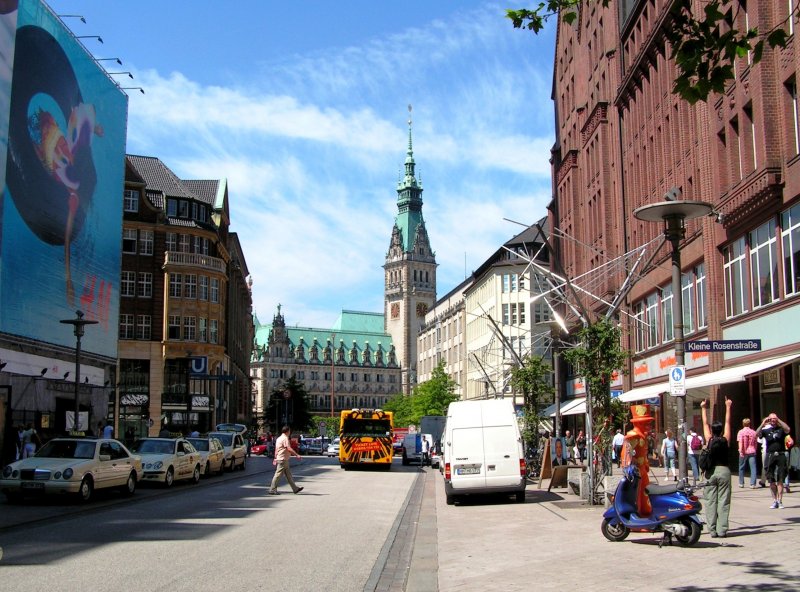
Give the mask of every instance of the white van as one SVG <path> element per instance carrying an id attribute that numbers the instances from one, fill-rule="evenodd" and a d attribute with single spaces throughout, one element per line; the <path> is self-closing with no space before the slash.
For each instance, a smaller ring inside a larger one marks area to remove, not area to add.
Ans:
<path id="1" fill-rule="evenodd" d="M 473 494 L 500 493 L 514 494 L 518 502 L 524 502 L 526 482 L 525 475 L 526 469 L 521 436 L 516 414 L 511 400 L 496 399 L 473 401 L 459 401 L 451 403 L 448 408 L 444 437 L 444 480 L 447 504 L 453 504 L 458 496 Z"/>

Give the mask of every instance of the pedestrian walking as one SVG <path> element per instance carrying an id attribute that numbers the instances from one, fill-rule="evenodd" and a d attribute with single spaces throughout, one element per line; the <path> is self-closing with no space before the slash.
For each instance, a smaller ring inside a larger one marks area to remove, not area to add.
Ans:
<path id="1" fill-rule="evenodd" d="M 748 417 L 742 420 L 742 427 L 737 434 L 737 440 L 739 455 L 738 477 L 740 488 L 744 487 L 744 479 L 745 467 L 749 465 L 750 477 L 750 488 L 755 490 L 757 478 L 756 464 L 757 442 L 757 436 L 755 431 L 750 427 L 751 421 Z"/>
<path id="2" fill-rule="evenodd" d="M 782 500 L 787 469 L 786 446 L 786 438 L 790 432 L 790 427 L 778 417 L 774 412 L 764 419 L 756 432 L 757 436 L 765 438 L 766 446 L 766 472 L 773 500 L 771 509 L 783 509 Z"/>
<path id="3" fill-rule="evenodd" d="M 584 434 L 583 430 L 580 430 L 576 438 L 576 443 L 577 453 L 581 464 L 585 461 L 586 457 L 586 438 Z"/>
<path id="4" fill-rule="evenodd" d="M 569 464 L 575 464 L 576 460 L 576 447 L 575 436 L 571 434 L 570 430 L 565 430 L 565 444 L 567 448 L 568 460 Z"/>
<path id="5" fill-rule="evenodd" d="M 621 429 L 617 429 L 612 441 L 614 458 L 614 460 L 619 468 L 621 465 L 621 459 L 622 451 L 624 443 L 624 436 Z"/>
<path id="6" fill-rule="evenodd" d="M 704 443 L 704 438 L 697 433 L 694 427 L 691 427 L 689 436 L 687 438 L 687 458 L 691 466 L 693 477 L 693 484 L 696 484 L 699 477 L 699 472 L 698 457 L 702 450 Z"/>
<path id="7" fill-rule="evenodd" d="M 22 457 L 23 459 L 31 457 L 34 455 L 40 442 L 38 435 L 32 423 L 28 423 L 25 430 L 22 433 L 21 439 L 23 447 Z"/>
<path id="8" fill-rule="evenodd" d="M 291 429 L 289 426 L 283 426 L 281 436 L 275 441 L 275 456 L 273 462 L 276 470 L 267 494 L 274 495 L 278 494 L 277 488 L 280 478 L 284 476 L 295 494 L 300 493 L 304 488 L 296 485 L 292 475 L 289 463 L 290 457 L 294 456 L 301 460 L 303 458 L 292 448 L 290 439 Z"/>
<path id="9" fill-rule="evenodd" d="M 668 480 L 671 474 L 674 481 L 677 481 L 677 469 L 676 467 L 677 451 L 676 441 L 673 437 L 671 430 L 667 429 L 665 433 L 665 437 L 661 446 L 661 456 L 663 460 L 665 472 L 665 479 Z"/>
<path id="10" fill-rule="evenodd" d="M 725 403 L 726 408 L 724 425 L 718 420 L 709 425 L 708 410 L 708 401 L 704 399 L 701 403 L 701 413 L 703 425 L 704 435 L 708 442 L 708 447 L 713 467 L 712 471 L 706 473 L 707 483 L 703 491 L 703 496 L 705 501 L 706 519 L 712 538 L 725 538 L 729 527 L 729 519 L 731 496 L 731 472 L 728 466 L 729 444 L 731 436 L 731 424 L 730 417 L 732 403 L 731 399 L 726 398 Z"/>
<path id="11" fill-rule="evenodd" d="M 430 442 L 423 434 L 422 439 L 423 461 L 423 465 L 430 466 L 431 463 L 430 458 Z"/>

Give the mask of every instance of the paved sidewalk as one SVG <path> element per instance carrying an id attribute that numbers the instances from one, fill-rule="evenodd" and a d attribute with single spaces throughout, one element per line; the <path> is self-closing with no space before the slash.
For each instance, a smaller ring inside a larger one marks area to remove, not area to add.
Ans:
<path id="1" fill-rule="evenodd" d="M 800 562 L 797 545 L 800 540 L 800 493 L 785 494 L 783 510 L 770 510 L 771 497 L 768 489 L 739 489 L 737 476 L 732 477 L 733 493 L 729 533 L 726 539 L 713 539 L 705 532 L 695 547 L 657 547 L 662 535 L 632 533 L 625 541 L 616 543 L 605 540 L 600 530 L 603 508 L 588 506 L 564 488 L 547 492 L 547 481 L 539 488 L 534 484 L 528 487 L 526 503 L 486 498 L 452 506 L 446 506 L 442 477 L 436 470 L 429 471 L 426 479 L 434 484 L 434 496 L 423 499 L 423 509 L 433 503 L 436 513 L 438 591 L 445 592 L 537 590 L 563 590 L 573 588 L 591 591 L 619 591 L 634 588 L 688 592 L 733 590 L 737 591 L 800 590 Z M 430 542 L 418 540 L 427 536 L 420 528 L 417 544 Z M 411 571 L 425 567 L 412 561 Z"/>

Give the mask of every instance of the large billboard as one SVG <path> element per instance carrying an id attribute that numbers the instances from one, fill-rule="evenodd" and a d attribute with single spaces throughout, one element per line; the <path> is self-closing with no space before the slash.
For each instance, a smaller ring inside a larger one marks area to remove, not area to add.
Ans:
<path id="1" fill-rule="evenodd" d="M 7 145 L 5 183 L 0 200 L 0 332 L 71 347 L 76 343 L 71 326 L 58 323 L 60 319 L 74 318 L 77 308 L 99 324 L 88 327 L 82 340 L 83 349 L 115 359 L 117 350 L 122 214 L 127 97 L 46 5 L 39 0 L 20 0 L 17 10 L 8 126 L 0 126 L 2 145 Z"/>

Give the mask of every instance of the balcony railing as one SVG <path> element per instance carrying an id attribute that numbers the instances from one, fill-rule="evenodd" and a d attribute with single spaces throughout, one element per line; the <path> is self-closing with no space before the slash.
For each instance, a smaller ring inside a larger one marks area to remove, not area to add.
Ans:
<path id="1" fill-rule="evenodd" d="M 174 251 L 166 251 L 165 256 L 165 267 L 171 265 L 190 266 L 222 273 L 224 274 L 226 270 L 224 261 L 222 259 L 206 255 L 195 253 L 189 253 Z"/>

